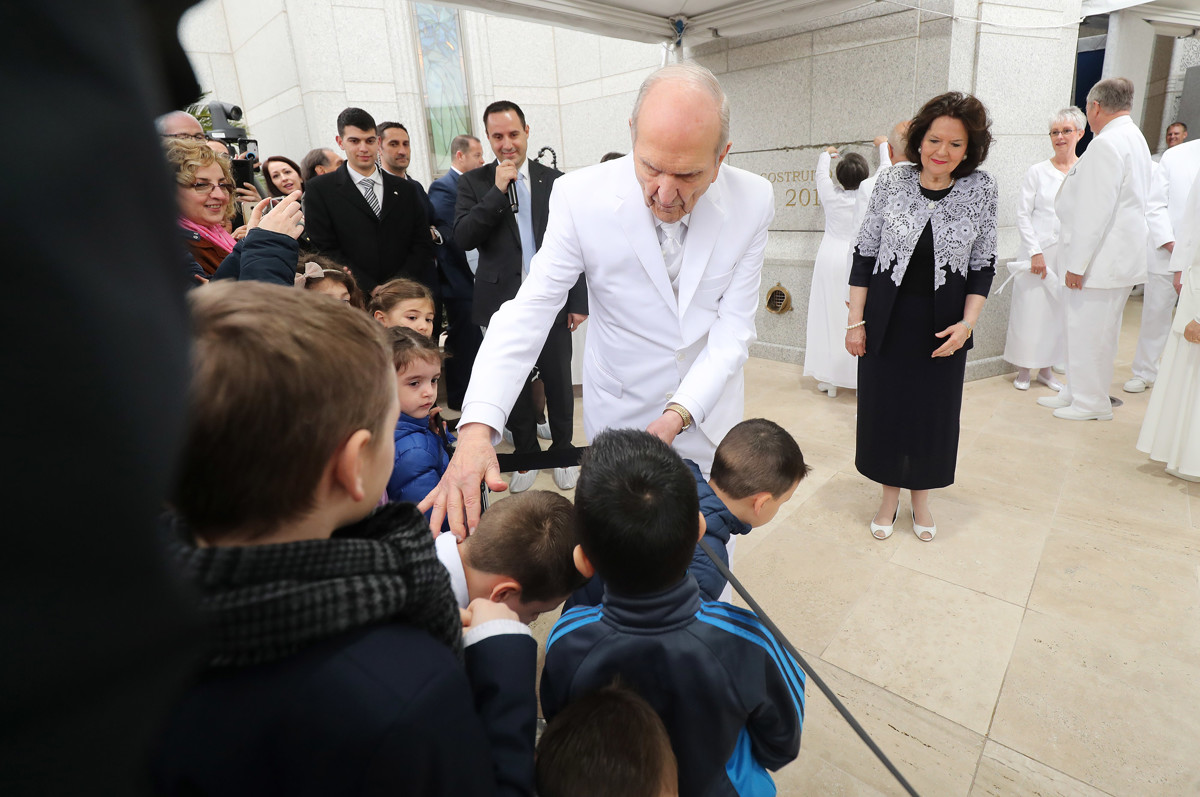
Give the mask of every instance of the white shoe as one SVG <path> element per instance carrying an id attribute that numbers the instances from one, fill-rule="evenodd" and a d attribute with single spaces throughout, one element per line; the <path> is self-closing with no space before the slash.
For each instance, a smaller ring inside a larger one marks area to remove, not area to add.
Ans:
<path id="1" fill-rule="evenodd" d="M 1141 393 L 1154 384 L 1152 382 L 1148 382 L 1139 377 L 1133 377 L 1124 383 L 1123 388 L 1124 392 L 1131 393 Z"/>
<path id="2" fill-rule="evenodd" d="M 1014 388 L 1021 391 L 1027 391 L 1030 387 L 1030 382 L 1028 378 L 1025 379 L 1015 378 L 1013 384 Z"/>
<path id="3" fill-rule="evenodd" d="M 1064 385 L 1052 376 L 1049 378 L 1044 377 L 1039 373 L 1036 378 L 1037 382 L 1057 392 L 1059 392 L 1064 389 Z"/>
<path id="4" fill-rule="evenodd" d="M 513 494 L 523 492 L 531 488 L 535 482 L 539 472 L 537 469 L 523 472 L 517 472 L 512 475 L 509 485 L 509 492 Z"/>
<path id="5" fill-rule="evenodd" d="M 1065 363 L 1060 365 L 1052 365 L 1052 371 L 1057 374 L 1062 375 L 1066 373 L 1066 367 Z"/>
<path id="6" fill-rule="evenodd" d="M 1037 404 L 1041 406 L 1056 409 L 1061 409 L 1069 406 L 1069 402 L 1065 402 L 1059 395 L 1042 397 L 1037 399 Z"/>
<path id="7" fill-rule="evenodd" d="M 838 388 L 834 385 L 829 385 L 828 391 L 825 391 L 830 398 L 836 398 Z"/>
<path id="8" fill-rule="evenodd" d="M 579 474 L 579 466 L 573 466 L 565 468 L 555 468 L 553 472 L 553 480 L 558 488 L 564 490 L 569 490 L 575 488 Z"/>
<path id="9" fill-rule="evenodd" d="M 504 441 L 511 445 L 514 445 L 512 433 L 507 427 L 503 429 L 502 437 Z"/>
<path id="10" fill-rule="evenodd" d="M 925 526 L 917 523 L 915 519 L 915 510 L 912 510 L 912 525 L 914 533 L 918 539 L 924 542 L 929 542 L 933 540 L 936 535 L 937 531 L 936 523 L 930 526 Z"/>
<path id="11" fill-rule="evenodd" d="M 832 387 L 831 383 L 823 382 L 818 382 L 817 387 L 819 391 L 824 393 L 829 391 Z"/>
<path id="12" fill-rule="evenodd" d="M 1110 410 L 1108 413 L 1090 413 L 1074 409 L 1070 407 L 1062 407 L 1053 412 L 1054 417 L 1067 420 L 1092 420 L 1111 421 L 1113 418 L 1113 414 Z"/>
<path id="13" fill-rule="evenodd" d="M 552 440 L 552 437 L 549 422 L 545 423 L 537 423 L 537 436 L 542 439 L 547 440 Z"/>

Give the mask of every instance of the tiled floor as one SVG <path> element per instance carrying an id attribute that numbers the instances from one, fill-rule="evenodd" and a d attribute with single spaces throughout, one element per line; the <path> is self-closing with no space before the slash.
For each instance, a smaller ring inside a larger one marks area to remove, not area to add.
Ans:
<path id="1" fill-rule="evenodd" d="M 771 417 L 794 433 L 814 471 L 772 523 L 739 542 L 733 570 L 922 795 L 1200 795 L 1200 486 L 1173 479 L 1133 447 L 1150 393 L 1134 396 L 1121 393 L 1135 343 L 1141 299 L 1133 299 L 1127 309 L 1113 391 L 1126 401 L 1112 422 L 1061 422 L 1035 403 L 1048 389 L 1013 390 L 1011 375 L 966 384 L 957 483 L 933 496 L 939 536 L 931 543 L 918 542 L 902 512 L 892 539 L 876 542 L 866 529 L 879 494 L 854 468 L 854 392 L 829 399 L 795 366 L 755 359 L 747 364 L 747 417 Z M 782 795 L 901 795 L 902 791 L 810 681 L 801 757 L 775 776 Z M 547 616 L 535 626 L 543 640 L 555 618 Z M 537 486 L 553 488 L 547 473 Z"/>

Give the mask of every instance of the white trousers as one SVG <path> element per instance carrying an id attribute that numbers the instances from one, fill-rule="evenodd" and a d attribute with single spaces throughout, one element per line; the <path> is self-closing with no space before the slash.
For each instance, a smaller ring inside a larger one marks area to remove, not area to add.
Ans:
<path id="1" fill-rule="evenodd" d="M 1112 412 L 1108 393 L 1113 378 L 1123 310 L 1131 289 L 1127 287 L 1104 289 L 1085 288 L 1064 290 L 1067 328 L 1067 371 L 1069 382 L 1059 396 L 1074 409 L 1081 412 L 1102 414 Z"/>
<path id="2" fill-rule="evenodd" d="M 1177 297 L 1173 283 L 1174 274 L 1160 274 L 1150 273 L 1146 282 L 1138 343 L 1132 366 L 1133 375 L 1142 379 L 1149 384 L 1156 381 L 1160 359 L 1164 351 L 1172 323 L 1172 313 Z"/>

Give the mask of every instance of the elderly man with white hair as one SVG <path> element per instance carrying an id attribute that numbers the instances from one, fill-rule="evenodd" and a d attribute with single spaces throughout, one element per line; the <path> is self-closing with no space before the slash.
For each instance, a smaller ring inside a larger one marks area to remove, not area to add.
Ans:
<path id="1" fill-rule="evenodd" d="M 582 273 L 587 276 L 591 313 L 584 357 L 584 427 L 589 439 L 605 428 L 642 428 L 668 442 L 708 473 L 718 441 L 742 418 L 744 403 L 743 367 L 756 334 L 754 321 L 768 228 L 774 214 L 773 192 L 763 177 L 723 164 L 730 147 L 728 102 L 716 78 L 704 67 L 680 62 L 649 75 L 639 90 L 630 121 L 632 150 L 629 155 L 565 175 L 555 182 L 544 240 L 516 297 L 493 316 L 464 400 L 458 448 L 440 485 L 422 503 L 436 529 L 446 513 L 457 536 L 476 525 L 480 510 L 479 484 L 484 479 L 492 490 L 503 490 L 494 450 L 509 411 L 568 292 Z"/>
<path id="2" fill-rule="evenodd" d="M 1087 97 L 1087 119 L 1095 135 L 1086 152 L 1069 171 L 1058 194 L 1055 207 L 1060 222 L 1059 263 L 1065 274 L 1065 301 L 1068 385 L 1056 396 L 1040 398 L 1038 404 L 1054 408 L 1055 417 L 1068 420 L 1112 420 L 1113 414 L 1108 392 L 1113 376 L 1122 312 L 1132 286 L 1146 281 L 1150 234 L 1147 219 L 1151 174 L 1150 152 L 1143 136 L 1130 117 L 1134 88 L 1127 78 L 1108 78 L 1094 85 Z"/>

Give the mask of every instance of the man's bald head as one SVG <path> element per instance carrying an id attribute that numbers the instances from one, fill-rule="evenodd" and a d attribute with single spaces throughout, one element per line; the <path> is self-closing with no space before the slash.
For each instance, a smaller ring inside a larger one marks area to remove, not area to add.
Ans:
<path id="1" fill-rule="evenodd" d="M 889 156 L 892 163 L 894 164 L 907 161 L 905 154 L 907 142 L 907 134 L 911 120 L 905 120 L 898 123 L 893 127 L 888 136 Z"/>
<path id="2" fill-rule="evenodd" d="M 717 178 L 721 164 L 729 150 L 729 112 L 727 99 L 711 72 L 694 64 L 681 63 L 665 67 L 648 76 L 640 88 L 630 121 L 635 172 L 647 206 L 660 221 L 667 223 L 678 221 L 691 212 L 699 199 Z"/>
<path id="3" fill-rule="evenodd" d="M 200 122 L 193 115 L 180 110 L 171 112 L 159 117 L 156 121 L 156 127 L 161 137 L 168 138 L 190 138 L 201 140 L 205 138 L 204 130 Z"/>
<path id="4" fill-rule="evenodd" d="M 720 151 L 730 140 L 730 113 L 728 100 L 715 76 L 707 69 L 694 63 L 686 62 L 668 65 L 649 75 L 643 82 L 638 93 L 631 117 L 632 138 L 635 144 L 638 136 L 639 119 L 644 106 L 651 95 L 655 95 L 655 104 L 674 99 L 676 106 L 690 102 L 696 102 L 691 116 L 701 124 L 710 123 L 714 117 L 719 127 L 719 134 L 713 151 Z M 685 98 L 687 102 L 679 102 Z"/>

